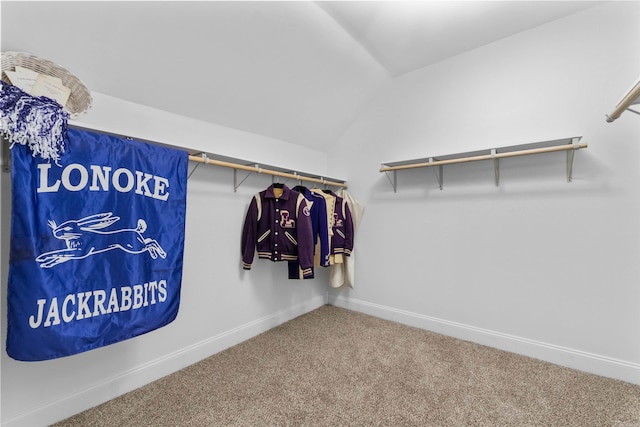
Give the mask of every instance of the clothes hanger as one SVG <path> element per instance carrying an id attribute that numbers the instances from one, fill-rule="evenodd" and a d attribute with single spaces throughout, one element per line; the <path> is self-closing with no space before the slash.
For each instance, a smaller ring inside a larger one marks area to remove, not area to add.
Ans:
<path id="1" fill-rule="evenodd" d="M 272 184 L 273 188 L 276 188 L 281 189 L 284 187 L 284 183 L 279 183 L 279 177 L 274 175 Z"/>
<path id="2" fill-rule="evenodd" d="M 299 178 L 297 180 L 297 184 L 294 188 L 294 190 L 299 191 L 299 192 L 309 190 L 303 185 L 303 181 L 301 180 L 296 172 L 294 172 L 294 175 Z"/>

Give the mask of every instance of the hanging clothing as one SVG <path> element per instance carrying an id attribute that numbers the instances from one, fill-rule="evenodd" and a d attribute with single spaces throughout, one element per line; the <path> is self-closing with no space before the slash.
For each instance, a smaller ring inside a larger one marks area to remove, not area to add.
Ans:
<path id="1" fill-rule="evenodd" d="M 346 285 L 354 289 L 355 281 L 355 251 L 352 251 L 349 257 L 345 257 L 344 262 L 332 264 L 330 268 L 329 279 L 330 285 L 335 288 Z M 361 203 L 345 190 L 341 189 L 337 194 L 345 200 L 350 211 L 353 222 L 353 240 L 355 245 L 355 240 L 356 232 L 361 221 L 364 211 L 364 205 Z"/>
<path id="2" fill-rule="evenodd" d="M 312 189 L 311 191 L 324 197 L 327 202 L 327 210 L 329 214 L 330 244 L 330 265 L 343 262 L 344 256 L 350 256 L 353 248 L 353 223 L 350 210 L 345 200 L 329 190 Z M 332 210 L 330 211 L 328 206 L 332 206 Z"/>
<path id="3" fill-rule="evenodd" d="M 324 190 L 317 188 L 313 188 L 310 190 L 312 194 L 322 197 L 325 201 L 326 213 L 327 221 L 326 228 L 327 226 L 328 243 L 329 253 L 331 256 L 331 243 L 333 235 L 333 228 L 335 219 L 334 214 L 336 201 L 335 197 L 332 192 L 326 192 Z"/>
<path id="4" fill-rule="evenodd" d="M 310 213 L 311 203 L 300 193 L 290 189 L 285 185 L 274 184 L 254 196 L 250 203 L 246 216 L 241 239 L 243 269 L 250 270 L 252 265 L 256 248 L 259 258 L 275 261 L 298 261 L 303 272 L 303 277 L 309 277 L 312 273 L 314 248 L 313 243 L 312 226 Z"/>
<path id="5" fill-rule="evenodd" d="M 314 249 L 314 266 L 328 267 L 330 251 L 327 218 L 326 203 L 324 197 L 314 193 L 304 186 L 296 186 L 293 190 L 303 194 L 307 200 L 311 202 L 310 214 L 311 218 Z M 315 278 L 313 270 L 311 275 L 307 277 L 303 276 L 299 261 L 288 261 L 289 279 Z"/>
<path id="6" fill-rule="evenodd" d="M 333 216 L 334 216 L 333 233 L 331 244 L 331 254 L 335 256 L 341 255 L 350 256 L 353 249 L 353 221 L 350 209 L 345 199 L 334 194 L 336 201 Z"/>

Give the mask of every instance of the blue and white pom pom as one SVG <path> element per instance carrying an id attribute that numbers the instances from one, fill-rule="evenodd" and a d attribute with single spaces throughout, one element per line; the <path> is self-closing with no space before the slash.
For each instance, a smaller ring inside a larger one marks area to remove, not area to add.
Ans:
<path id="1" fill-rule="evenodd" d="M 67 125 L 70 115 L 62 106 L 55 101 L 45 96 L 35 97 L 28 94 L 17 87 L 0 81 L 1 86 L 0 101 L 0 131 L 8 139 L 12 146 L 16 143 L 28 146 L 34 157 L 39 156 L 43 159 L 53 161 L 58 164 L 61 155 L 65 152 L 67 133 Z"/>

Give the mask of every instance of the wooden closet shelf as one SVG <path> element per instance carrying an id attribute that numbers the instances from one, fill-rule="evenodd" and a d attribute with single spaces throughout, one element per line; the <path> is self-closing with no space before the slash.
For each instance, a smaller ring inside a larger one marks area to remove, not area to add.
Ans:
<path id="1" fill-rule="evenodd" d="M 204 153 L 189 154 L 189 160 L 194 162 L 231 168 L 234 170 L 234 193 L 247 178 L 252 173 L 258 173 L 295 180 L 322 184 L 326 186 L 330 186 L 346 188 L 347 186 L 346 182 L 341 180 L 329 179 L 319 176 L 309 176 L 303 175 L 291 170 L 274 166 L 263 165 L 234 158 L 208 154 Z M 250 173 L 238 183 L 237 171 L 240 170 Z M 209 155 L 215 157 L 210 159 Z"/>
<path id="2" fill-rule="evenodd" d="M 393 172 L 393 179 L 389 178 L 396 193 L 397 191 L 397 183 L 396 172 L 402 170 L 438 166 L 441 173 L 435 172 L 442 190 L 442 166 L 446 165 L 486 160 L 494 160 L 496 186 L 499 185 L 499 177 L 498 160 L 504 158 L 536 154 L 563 151 L 567 151 L 567 180 L 571 183 L 572 177 L 573 154 L 577 149 L 587 148 L 587 143 L 579 143 L 582 136 L 553 140 L 489 149 L 430 157 L 394 162 L 385 162 L 381 164 L 380 172 Z"/>

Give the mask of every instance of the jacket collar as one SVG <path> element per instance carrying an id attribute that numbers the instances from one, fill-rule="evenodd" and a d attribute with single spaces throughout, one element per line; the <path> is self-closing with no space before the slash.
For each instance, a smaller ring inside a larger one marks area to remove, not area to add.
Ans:
<path id="1" fill-rule="evenodd" d="M 283 185 L 282 188 L 283 192 L 279 199 L 288 200 L 290 195 L 291 190 L 285 185 Z M 270 185 L 266 190 L 265 197 L 268 198 L 276 198 L 274 194 L 274 185 Z"/>

